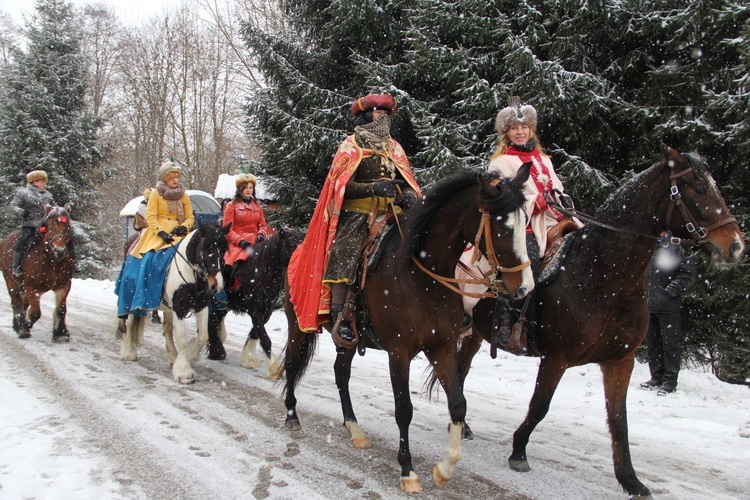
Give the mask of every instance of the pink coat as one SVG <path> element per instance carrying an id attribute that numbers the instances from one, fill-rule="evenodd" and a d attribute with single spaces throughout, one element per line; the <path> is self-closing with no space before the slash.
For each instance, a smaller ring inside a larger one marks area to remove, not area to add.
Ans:
<path id="1" fill-rule="evenodd" d="M 231 223 L 232 225 L 227 237 L 229 248 L 225 255 L 225 264 L 231 266 L 238 260 L 244 260 L 248 257 L 246 253 L 239 245 L 243 239 L 252 245 L 256 243 L 257 236 L 260 232 L 266 237 L 269 235 L 262 208 L 257 201 L 253 199 L 249 204 L 242 200 L 232 201 L 226 204 L 223 219 L 223 225 L 225 226 Z"/>

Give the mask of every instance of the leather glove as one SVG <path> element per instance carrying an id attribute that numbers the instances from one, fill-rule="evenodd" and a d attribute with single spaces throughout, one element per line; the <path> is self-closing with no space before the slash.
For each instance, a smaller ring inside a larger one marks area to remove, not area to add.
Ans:
<path id="1" fill-rule="evenodd" d="M 560 204 L 562 207 L 568 210 L 574 210 L 575 208 L 574 203 L 572 199 L 569 195 L 563 193 L 559 193 L 558 196 Z"/>
<path id="2" fill-rule="evenodd" d="M 250 243 L 243 239 L 244 240 L 240 240 L 239 245 L 243 250 L 247 250 L 248 249 L 252 246 Z"/>
<path id="3" fill-rule="evenodd" d="M 174 241 L 174 237 L 168 233 L 164 231 L 160 231 L 157 233 L 166 243 L 170 244 Z"/>
<path id="4" fill-rule="evenodd" d="M 396 180 L 392 181 L 384 180 L 373 183 L 372 188 L 372 192 L 374 196 L 387 197 L 393 197 L 397 194 L 396 185 L 399 183 L 403 184 L 403 181 Z"/>
<path id="5" fill-rule="evenodd" d="M 401 207 L 405 211 L 412 207 L 415 201 L 415 195 L 410 191 L 398 195 L 394 202 L 395 205 Z"/>
<path id="6" fill-rule="evenodd" d="M 187 228 L 185 226 L 179 225 L 172 230 L 172 233 L 174 236 L 181 237 L 185 236 L 188 232 Z"/>
<path id="7" fill-rule="evenodd" d="M 543 193 L 539 193 L 536 198 L 534 207 L 533 214 L 536 214 L 542 212 L 548 208 L 548 204 L 545 198 Z"/>
<path id="8" fill-rule="evenodd" d="M 264 241 L 265 239 L 265 237 L 263 233 L 258 233 L 256 237 L 256 243 L 259 243 Z"/>

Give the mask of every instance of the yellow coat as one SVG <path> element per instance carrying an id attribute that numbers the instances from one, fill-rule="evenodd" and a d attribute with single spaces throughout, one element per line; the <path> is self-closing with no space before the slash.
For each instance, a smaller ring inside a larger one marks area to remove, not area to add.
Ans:
<path id="1" fill-rule="evenodd" d="M 181 198 L 184 208 L 185 219 L 180 225 L 177 213 L 169 213 L 167 202 L 155 189 L 149 198 L 147 206 L 147 215 L 148 227 L 142 230 L 141 238 L 131 252 L 130 255 L 140 259 L 142 255 L 151 250 L 157 251 L 168 246 L 177 244 L 183 237 L 174 237 L 173 244 L 167 244 L 158 234 L 161 230 L 169 233 L 179 225 L 185 226 L 190 232 L 195 224 L 192 206 L 189 196 L 185 193 Z"/>

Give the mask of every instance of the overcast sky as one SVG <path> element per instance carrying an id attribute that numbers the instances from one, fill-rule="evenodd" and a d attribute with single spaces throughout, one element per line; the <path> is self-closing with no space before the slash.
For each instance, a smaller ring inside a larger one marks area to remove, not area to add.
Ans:
<path id="1" fill-rule="evenodd" d="M 73 4 L 80 7 L 93 3 L 102 3 L 115 6 L 117 14 L 124 23 L 133 24 L 139 24 L 139 21 L 143 21 L 158 13 L 162 12 L 165 7 L 180 5 L 183 0 L 97 0 L 72 0 Z M 30 14 L 34 11 L 35 0 L 0 0 L 0 10 L 10 15 L 18 25 L 23 23 L 23 14 Z"/>

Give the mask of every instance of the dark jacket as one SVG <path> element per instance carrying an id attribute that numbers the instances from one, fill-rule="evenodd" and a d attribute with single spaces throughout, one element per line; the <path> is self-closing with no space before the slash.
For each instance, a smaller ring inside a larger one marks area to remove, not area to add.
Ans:
<path id="1" fill-rule="evenodd" d="M 659 246 L 656 251 L 646 277 L 646 293 L 648 301 L 649 312 L 675 312 L 680 310 L 682 295 L 693 285 L 697 278 L 697 270 L 693 257 L 685 256 L 681 247 L 670 243 L 667 247 Z"/>
<path id="2" fill-rule="evenodd" d="M 41 190 L 32 184 L 18 189 L 14 197 L 10 203 L 10 210 L 16 215 L 22 218 L 22 227 L 39 227 L 46 214 L 45 206 L 56 206 L 51 194 L 46 190 Z"/>

